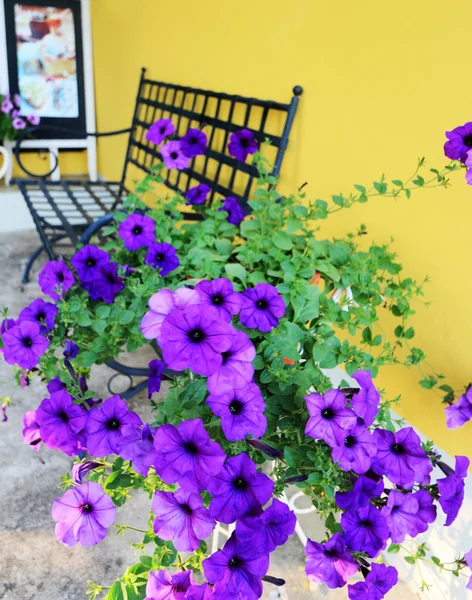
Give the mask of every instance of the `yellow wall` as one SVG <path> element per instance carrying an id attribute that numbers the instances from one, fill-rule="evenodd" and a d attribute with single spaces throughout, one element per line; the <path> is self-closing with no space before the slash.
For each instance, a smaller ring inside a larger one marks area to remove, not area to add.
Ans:
<path id="1" fill-rule="evenodd" d="M 200 0 L 92 0 L 98 128 L 104 131 L 129 124 L 141 65 L 149 68 L 150 78 L 219 90 L 288 101 L 294 84 L 303 85 L 304 91 L 283 170 L 282 188 L 291 189 L 308 180 L 310 197 L 319 198 L 350 189 L 351 184 L 370 182 L 385 171 L 392 178 L 408 178 L 418 156 L 426 155 L 432 166 L 442 165 L 443 132 L 472 118 L 469 77 L 471 52 L 470 31 L 472 4 L 469 0 L 398 0 L 391 2 L 372 0 L 342 1 L 300 0 Z M 450 190 L 424 190 L 407 201 L 380 199 L 331 217 L 322 233 L 340 235 L 364 222 L 375 243 L 387 242 L 392 234 L 407 274 L 420 279 L 426 272 L 432 278 L 426 294 L 434 303 L 428 310 L 418 304 L 415 344 L 425 349 L 433 366 L 447 374 L 456 389 L 472 379 L 470 356 L 472 279 L 469 272 L 472 256 L 468 222 L 472 215 L 472 193 L 458 173 Z M 472 424 L 457 432 L 446 431 L 440 399 L 418 387 L 419 371 L 390 367 L 379 379 L 391 395 L 404 394 L 400 413 L 450 453 L 468 453 Z M 99 141 L 99 171 L 108 178 L 119 178 L 124 155 L 125 139 Z"/>

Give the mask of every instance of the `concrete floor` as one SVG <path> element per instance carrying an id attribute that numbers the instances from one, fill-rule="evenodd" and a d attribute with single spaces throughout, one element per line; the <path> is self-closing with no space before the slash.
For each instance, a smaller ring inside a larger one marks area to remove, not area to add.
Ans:
<path id="1" fill-rule="evenodd" d="M 62 600 L 85 599 L 86 580 L 109 586 L 127 567 L 138 560 L 129 544 L 139 540 L 140 533 L 127 532 L 124 537 L 115 537 L 113 529 L 99 546 L 88 548 L 77 546 L 69 550 L 56 541 L 51 513 L 52 501 L 62 493 L 58 488 L 59 478 L 71 468 L 71 459 L 59 452 L 52 452 L 44 448 L 37 453 L 24 444 L 21 433 L 21 420 L 24 413 L 36 407 L 45 395 L 45 388 L 38 380 L 25 390 L 19 389 L 11 379 L 12 369 L 0 358 L 0 396 L 11 396 L 12 404 L 8 411 L 8 422 L 0 425 L 0 600 Z M 40 264 L 34 270 L 32 283 L 22 286 L 20 280 L 25 261 L 31 252 L 40 244 L 35 231 L 11 234 L 2 233 L 0 248 L 0 308 L 8 306 L 13 317 L 32 300 L 40 295 L 35 280 Z M 310 586 L 304 574 L 304 552 L 298 538 L 293 537 L 287 544 L 272 554 L 269 574 L 284 578 L 287 583 L 278 593 L 273 586 L 265 584 L 264 599 L 275 598 L 304 600 L 320 598 L 335 600 L 347 598 L 347 588 L 332 591 L 322 586 Z M 117 511 L 117 523 L 145 527 L 150 509 L 150 500 L 142 495 L 138 494 Z M 106 383 L 112 371 L 101 366 L 93 371 L 91 388 L 96 390 L 98 395 L 106 394 Z M 315 514 L 303 517 L 303 526 L 309 537 L 316 540 L 323 539 L 323 528 Z M 401 584 L 388 596 L 390 600 L 410 600 L 419 596 L 405 584 Z M 132 400 L 131 405 L 144 419 L 150 416 L 149 404 L 145 396 L 141 395 Z"/>

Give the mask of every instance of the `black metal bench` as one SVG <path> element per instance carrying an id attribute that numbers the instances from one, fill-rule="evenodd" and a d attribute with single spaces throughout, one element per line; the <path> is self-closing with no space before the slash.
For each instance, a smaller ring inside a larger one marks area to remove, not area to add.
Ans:
<path id="1" fill-rule="evenodd" d="M 127 192 L 125 185 L 130 169 L 136 169 L 147 174 L 160 157 L 155 145 L 146 141 L 145 135 L 150 125 L 160 118 L 173 118 L 178 136 L 184 135 L 189 127 L 204 127 L 208 140 L 208 149 L 205 155 L 192 160 L 188 168 L 181 171 L 164 171 L 165 185 L 172 190 L 184 193 L 191 187 L 199 183 L 206 183 L 211 189 L 208 202 L 220 197 L 235 196 L 246 212 L 250 211 L 247 203 L 257 171 L 254 166 L 239 161 L 228 155 L 227 148 L 230 134 L 242 128 L 250 129 L 259 142 L 270 139 L 275 176 L 279 174 L 302 89 L 299 85 L 294 87 L 291 102 L 284 103 L 204 90 L 147 79 L 142 68 L 131 128 L 105 133 L 83 133 L 98 137 L 129 133 L 129 138 L 122 176 L 120 182 L 52 181 L 48 179 L 54 170 L 39 176 L 25 168 L 21 160 L 21 137 L 16 145 L 15 152 L 19 165 L 32 179 L 16 179 L 37 228 L 42 244 L 31 256 L 24 271 L 23 282 L 27 283 L 34 261 L 44 250 L 51 260 L 63 254 L 64 242 L 75 247 L 98 231 L 104 217 L 119 208 Z M 43 127 L 49 130 L 60 128 Z"/>

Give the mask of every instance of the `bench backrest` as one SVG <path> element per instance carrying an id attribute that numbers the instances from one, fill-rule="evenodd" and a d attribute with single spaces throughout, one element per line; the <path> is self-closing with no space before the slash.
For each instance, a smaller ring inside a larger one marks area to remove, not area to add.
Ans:
<path id="1" fill-rule="evenodd" d="M 152 166 L 161 159 L 157 146 L 145 140 L 147 130 L 157 119 L 172 118 L 178 137 L 182 137 L 190 127 L 199 128 L 203 127 L 208 139 L 208 149 L 205 155 L 192 159 L 188 168 L 181 171 L 163 171 L 166 187 L 184 194 L 189 188 L 204 182 L 211 188 L 209 203 L 215 198 L 231 196 L 236 197 L 245 211 L 249 211 L 247 203 L 257 172 L 248 159 L 245 163 L 230 156 L 227 150 L 230 134 L 243 128 L 250 129 L 260 144 L 267 138 L 271 140 L 268 157 L 274 165 L 274 176 L 279 174 L 302 88 L 296 85 L 290 103 L 284 103 L 204 90 L 147 79 L 143 68 L 140 80 L 123 173 L 122 182 L 124 187 L 129 165 L 136 167 L 145 173 L 149 173 Z"/>

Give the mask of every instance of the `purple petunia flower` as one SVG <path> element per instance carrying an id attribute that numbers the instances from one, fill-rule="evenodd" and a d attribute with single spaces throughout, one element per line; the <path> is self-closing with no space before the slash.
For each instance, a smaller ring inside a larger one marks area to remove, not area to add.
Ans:
<path id="1" fill-rule="evenodd" d="M 324 543 L 313 542 L 312 540 L 308 540 L 305 548 L 305 553 L 307 557 L 306 568 L 306 573 L 307 577 L 316 583 L 324 583 L 331 589 L 342 587 L 347 584 L 347 579 L 353 576 L 358 571 L 358 565 L 355 561 L 350 553 L 346 551 L 346 546 L 343 537 L 340 533 L 335 533 L 331 538 Z"/>
<path id="2" fill-rule="evenodd" d="M 175 547 L 179 551 L 194 552 L 199 546 L 201 541 L 210 536 L 214 529 L 216 524 L 214 520 L 210 515 L 208 509 L 204 507 L 202 497 L 198 494 L 189 492 L 179 489 L 175 493 L 160 491 L 155 492 L 153 500 L 152 509 L 156 517 L 153 523 L 154 533 L 164 540 L 172 541 Z"/>
<path id="3" fill-rule="evenodd" d="M 417 499 L 418 505 L 418 512 L 416 516 L 416 531 L 415 535 L 427 531 L 429 525 L 435 521 L 437 516 L 437 510 L 432 497 L 426 489 L 422 489 L 413 494 L 413 498 Z"/>
<path id="4" fill-rule="evenodd" d="M 97 271 L 100 267 L 107 265 L 110 261 L 110 257 L 108 253 L 98 247 L 88 244 L 82 248 L 71 257 L 71 264 L 77 270 L 78 277 L 81 282 L 91 282 L 95 279 Z"/>
<path id="5" fill-rule="evenodd" d="M 98 268 L 93 281 L 82 283 L 82 287 L 87 290 L 92 300 L 97 301 L 101 299 L 106 303 L 113 304 L 115 297 L 126 286 L 118 273 L 119 264 L 112 262 Z"/>
<path id="6" fill-rule="evenodd" d="M 137 213 L 133 213 L 128 215 L 126 219 L 119 224 L 118 233 L 123 242 L 126 249 L 130 251 L 135 251 L 142 247 L 147 247 L 155 242 L 155 223 L 153 219 L 145 215 Z"/>
<path id="7" fill-rule="evenodd" d="M 87 422 L 87 413 L 78 405 L 73 403 L 73 398 L 65 389 L 51 393 L 50 398 L 43 399 L 36 412 L 36 419 L 40 427 L 40 433 L 41 439 L 50 450 L 58 449 L 69 455 L 73 455 L 77 453 L 81 444 L 81 434 Z"/>
<path id="8" fill-rule="evenodd" d="M 472 185 L 472 152 L 470 149 L 467 153 L 467 157 L 465 161 L 465 165 L 468 167 L 465 176 L 466 181 L 468 185 Z"/>
<path id="9" fill-rule="evenodd" d="M 171 119 L 160 119 L 150 126 L 146 134 L 146 140 L 155 144 L 155 145 L 159 145 L 166 138 L 176 132 L 175 127 Z"/>
<path id="10" fill-rule="evenodd" d="M 333 448 L 332 453 L 332 460 L 339 463 L 340 468 L 346 471 L 352 470 L 358 474 L 363 474 L 370 469 L 372 457 L 376 455 L 377 447 L 371 433 L 366 427 L 362 419 L 358 419 L 356 425 L 351 429 L 343 433 L 344 439 L 341 438 Z"/>
<path id="11" fill-rule="evenodd" d="M 279 320 L 285 313 L 286 306 L 282 297 L 274 286 L 266 283 L 258 283 L 255 287 L 245 290 L 241 293 L 242 299 L 242 306 L 240 314 L 240 323 L 246 327 L 258 329 L 263 332 L 268 332 L 278 326 Z"/>
<path id="12" fill-rule="evenodd" d="M 36 299 L 21 311 L 18 318 L 21 321 L 32 321 L 39 324 L 41 333 L 46 333 L 54 328 L 55 318 L 58 312 L 57 306 L 52 303 L 43 301 L 42 299 Z"/>
<path id="13" fill-rule="evenodd" d="M 211 190 L 209 186 L 203 183 L 198 185 L 191 188 L 185 193 L 185 197 L 187 200 L 187 205 L 200 205 L 204 204 Z"/>
<path id="14" fill-rule="evenodd" d="M 228 146 L 228 151 L 231 156 L 243 162 L 246 160 L 247 156 L 255 153 L 258 149 L 258 145 L 253 133 L 245 128 L 231 134 Z"/>
<path id="15" fill-rule="evenodd" d="M 7 319 L 3 319 L 0 323 L 0 335 L 2 335 L 8 330 L 15 326 L 17 324 L 15 320 L 13 319 L 5 318 Z"/>
<path id="16" fill-rule="evenodd" d="M 269 565 L 269 557 L 266 553 L 261 555 L 258 548 L 249 544 L 241 544 L 233 533 L 222 549 L 203 561 L 203 567 L 206 578 L 211 583 L 215 584 L 215 597 L 229 599 L 243 598 L 247 600 L 256 600 L 261 597 L 263 589 L 261 579 L 267 572 Z"/>
<path id="17" fill-rule="evenodd" d="M 138 426 L 142 424 L 140 417 L 135 413 L 129 410 L 125 401 L 121 399 L 117 394 L 104 401 L 100 407 L 89 410 L 86 426 L 87 444 L 88 451 L 91 455 L 99 457 L 104 457 L 111 453 L 118 454 L 124 441 L 123 436 L 123 428 L 127 425 L 133 425 Z"/>
<path id="18" fill-rule="evenodd" d="M 44 294 L 48 295 L 54 300 L 59 301 L 66 291 L 71 288 L 75 281 L 73 274 L 63 261 L 48 261 L 38 275 L 38 282 L 41 290 Z"/>
<path id="19" fill-rule="evenodd" d="M 169 312 L 175 308 L 183 309 L 193 304 L 197 304 L 201 302 L 199 294 L 192 289 L 184 287 L 176 290 L 175 292 L 169 289 L 165 288 L 153 295 L 148 301 L 148 305 L 151 309 L 143 316 L 140 327 L 143 335 L 146 339 L 156 339 L 159 341 L 161 326 Z"/>
<path id="20" fill-rule="evenodd" d="M 72 341 L 71 340 L 67 340 L 63 342 L 65 346 L 65 348 L 63 352 L 63 356 L 67 359 L 73 359 L 77 357 L 79 350 L 79 346 Z"/>
<path id="21" fill-rule="evenodd" d="M 212 306 L 195 306 L 191 305 L 184 310 L 176 309 L 172 310 L 165 318 L 160 329 L 159 341 L 163 354 L 164 361 L 169 368 L 178 371 L 182 371 L 188 368 L 199 375 L 210 376 L 218 370 L 223 362 L 222 353 L 226 351 L 231 347 L 234 336 L 234 328 L 228 323 L 221 320 L 218 311 Z"/>
<path id="22" fill-rule="evenodd" d="M 159 570 L 155 571 L 150 571 L 149 578 L 146 588 L 146 596 L 145 600 L 186 600 L 186 593 L 190 586 L 196 583 L 192 578 L 193 573 L 192 570 L 178 572 L 172 575 L 166 570 Z"/>
<path id="23" fill-rule="evenodd" d="M 378 412 L 378 407 L 380 400 L 380 394 L 376 389 L 372 382 L 371 372 L 359 370 L 351 376 L 360 384 L 361 389 L 358 393 L 354 395 L 350 402 L 353 410 L 358 416 L 363 418 L 367 426 L 371 426 Z"/>
<path id="24" fill-rule="evenodd" d="M 32 126 L 36 126 L 39 125 L 40 121 L 40 117 L 32 113 L 26 116 L 27 120 Z"/>
<path id="25" fill-rule="evenodd" d="M 411 494 L 405 494 L 396 490 L 391 490 L 389 494 L 387 504 L 381 511 L 382 515 L 386 518 L 389 529 L 392 542 L 396 543 L 400 543 L 404 541 L 406 535 L 415 536 L 417 532 L 417 516 L 419 508 L 418 500 Z"/>
<path id="26" fill-rule="evenodd" d="M 469 388 L 459 399 L 456 403 L 445 408 L 446 418 L 446 423 L 448 428 L 453 429 L 460 427 L 472 419 L 472 387 Z"/>
<path id="27" fill-rule="evenodd" d="M 32 410 L 25 413 L 22 420 L 23 427 L 22 430 L 22 434 L 24 439 L 24 443 L 30 445 L 34 450 L 39 451 L 41 445 L 40 426 L 37 421 L 36 414 L 36 410 Z"/>
<path id="28" fill-rule="evenodd" d="M 163 145 L 161 149 L 161 153 L 164 164 L 167 169 L 173 169 L 182 170 L 188 168 L 189 164 L 189 159 L 183 152 L 182 147 L 180 141 L 170 141 Z"/>
<path id="29" fill-rule="evenodd" d="M 5 114 L 9 114 L 14 108 L 14 104 L 11 101 L 10 97 L 6 96 L 5 96 L 0 108 L 1 112 Z"/>
<path id="30" fill-rule="evenodd" d="M 429 480 L 429 474 L 432 469 L 432 465 L 426 453 L 422 448 L 420 438 L 411 427 L 406 427 L 394 433 L 386 430 L 376 429 L 373 434 L 374 439 L 378 447 L 377 455 L 372 462 L 372 470 L 380 475 L 385 475 L 394 483 L 401 486 L 408 486 L 414 482 L 423 483 Z"/>
<path id="31" fill-rule="evenodd" d="M 351 430 L 356 424 L 357 418 L 353 411 L 346 407 L 346 400 L 343 394 L 339 390 L 333 389 L 327 392 L 324 396 L 320 394 L 314 393 L 305 397 L 310 418 L 307 423 L 304 434 L 315 439 L 322 439 L 328 444 L 333 447 L 340 443 L 344 443 L 346 432 Z"/>
<path id="32" fill-rule="evenodd" d="M 18 130 L 22 130 L 26 128 L 27 123 L 22 118 L 18 117 L 17 117 L 13 119 L 12 123 L 13 129 Z"/>
<path id="33" fill-rule="evenodd" d="M 26 369 L 31 369 L 37 366 L 40 358 L 46 351 L 49 346 L 49 341 L 41 334 L 39 325 L 32 321 L 21 321 L 15 326 L 3 333 L 2 340 L 4 345 L 3 352 L 4 357 L 7 363 L 13 365 L 17 365 Z"/>
<path id="34" fill-rule="evenodd" d="M 132 466 L 135 471 L 147 478 L 150 467 L 155 463 L 157 455 L 154 445 L 154 436 L 157 428 L 151 428 L 149 424 L 145 424 L 141 427 L 131 424 L 122 426 L 122 439 L 119 445 L 120 447 L 119 454 L 121 458 L 132 461 Z"/>
<path id="35" fill-rule="evenodd" d="M 263 554 L 271 552 L 278 546 L 284 545 L 287 541 L 289 536 L 294 533 L 296 524 L 296 517 L 294 513 L 288 505 L 274 498 L 271 505 L 260 516 L 252 517 L 248 517 L 238 520 L 236 527 L 236 536 L 239 541 L 243 543 L 249 543 L 260 549 Z"/>
<path id="36" fill-rule="evenodd" d="M 257 471 L 256 465 L 245 452 L 227 459 L 222 470 L 208 481 L 208 490 L 213 497 L 210 504 L 210 515 L 218 521 L 229 524 L 242 517 L 257 514 L 272 495 L 274 484 L 269 477 Z"/>
<path id="37" fill-rule="evenodd" d="M 111 499 L 97 482 L 88 482 L 65 492 L 63 496 L 54 501 L 52 511 L 52 518 L 57 521 L 55 532 L 57 539 L 69 548 L 79 543 L 84 546 L 91 546 L 97 544 L 107 536 L 106 528 L 111 526 L 115 520 L 116 510 Z"/>
<path id="38" fill-rule="evenodd" d="M 222 353 L 222 363 L 218 370 L 208 378 L 207 383 L 208 390 L 213 394 L 220 395 L 231 393 L 236 389 L 246 388 L 253 378 L 254 370 L 252 363 L 256 355 L 255 347 L 247 334 L 240 331 L 235 331 L 232 343 L 229 349 Z"/>
<path id="39" fill-rule="evenodd" d="M 180 144 L 183 155 L 190 159 L 195 157 L 199 155 L 205 154 L 207 147 L 207 137 L 204 132 L 194 128 L 190 128 L 186 134 L 180 140 Z"/>
<path id="40" fill-rule="evenodd" d="M 82 484 L 84 478 L 87 473 L 95 469 L 100 466 L 103 466 L 103 463 L 98 462 L 90 460 L 86 460 L 86 461 L 74 464 L 71 470 L 71 476 L 73 481 L 77 484 Z"/>
<path id="41" fill-rule="evenodd" d="M 459 126 L 445 134 L 448 139 L 444 146 L 444 152 L 447 157 L 453 160 L 459 160 L 464 163 L 466 160 L 468 151 L 472 150 L 472 122 L 466 122 L 463 126 Z"/>
<path id="42" fill-rule="evenodd" d="M 221 426 L 226 437 L 230 441 L 235 441 L 244 439 L 248 435 L 257 438 L 264 436 L 267 426 L 267 420 L 264 414 L 265 406 L 264 400 L 259 388 L 255 383 L 251 383 L 245 388 L 235 389 L 221 395 L 213 394 L 208 397 L 206 401 L 213 413 L 221 418 Z"/>
<path id="43" fill-rule="evenodd" d="M 204 428 L 201 418 L 180 423 L 177 427 L 170 425 L 163 425 L 159 427 L 155 435 L 154 444 L 157 454 L 155 465 L 156 473 L 168 484 L 178 483 L 185 491 L 198 492 L 205 490 L 211 478 L 218 474 L 223 466 L 225 455 L 219 444 L 213 442 Z"/>
<path id="44" fill-rule="evenodd" d="M 244 220 L 245 216 L 244 212 L 240 205 L 238 201 L 234 196 L 225 198 L 222 206 L 217 210 L 222 211 L 226 211 L 228 214 L 227 221 L 231 224 L 237 226 Z"/>
<path id="45" fill-rule="evenodd" d="M 176 269 L 180 263 L 175 248 L 171 245 L 167 243 L 155 243 L 149 246 L 147 254 L 144 262 L 154 268 L 159 268 L 160 275 L 164 276 Z"/>
<path id="46" fill-rule="evenodd" d="M 161 385 L 161 381 L 163 372 L 165 368 L 165 363 L 160 360 L 156 359 L 149 362 L 148 387 L 148 398 L 149 400 L 154 392 L 159 392 Z"/>
<path id="47" fill-rule="evenodd" d="M 355 509 L 366 506 L 367 506 L 372 498 L 380 497 L 384 490 L 384 484 L 382 478 L 376 481 L 366 476 L 361 476 L 356 481 L 352 490 L 341 492 L 336 492 L 336 503 L 339 508 L 343 510 L 348 509 Z"/>
<path id="48" fill-rule="evenodd" d="M 386 519 L 377 508 L 369 504 L 362 508 L 346 510 L 341 517 L 341 523 L 344 533 L 344 538 L 347 546 L 353 551 L 364 552 L 373 558 L 377 556 L 384 547 L 389 536 L 389 529 Z"/>
<path id="49" fill-rule="evenodd" d="M 455 471 L 452 475 L 437 480 L 438 491 L 440 495 L 439 499 L 439 503 L 442 509 L 447 516 L 445 526 L 450 526 L 455 520 L 463 503 L 464 497 L 464 490 L 465 486 L 464 479 L 467 477 L 467 473 L 470 461 L 467 457 L 461 456 L 456 456 Z"/>
<path id="50" fill-rule="evenodd" d="M 348 594 L 349 600 L 380 600 L 398 583 L 398 573 L 395 567 L 382 564 L 371 563 L 371 569 L 364 582 L 360 582 L 348 586 Z"/>
<path id="51" fill-rule="evenodd" d="M 225 278 L 218 278 L 210 281 L 202 280 L 196 285 L 195 289 L 199 294 L 203 303 L 210 305 L 217 309 L 222 319 L 230 321 L 234 315 L 238 314 L 241 308 L 241 298 L 240 294 L 234 291 L 233 283 Z"/>

